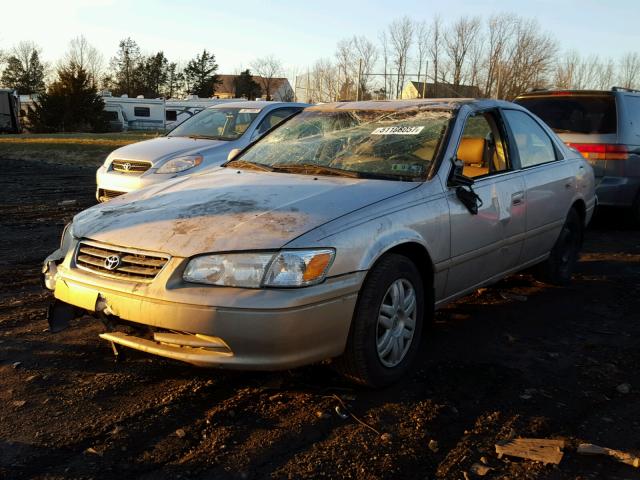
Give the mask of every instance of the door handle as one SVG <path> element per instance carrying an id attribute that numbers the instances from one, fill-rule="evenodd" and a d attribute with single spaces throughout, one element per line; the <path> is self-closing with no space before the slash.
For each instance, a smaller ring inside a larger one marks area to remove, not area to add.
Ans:
<path id="1" fill-rule="evenodd" d="M 518 205 L 524 202 L 524 192 L 517 192 L 512 194 L 511 198 L 512 202 L 512 205 Z"/>

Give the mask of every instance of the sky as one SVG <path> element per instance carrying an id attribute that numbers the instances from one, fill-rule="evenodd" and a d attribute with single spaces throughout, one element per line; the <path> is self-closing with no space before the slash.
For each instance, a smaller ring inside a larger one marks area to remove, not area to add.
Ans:
<path id="1" fill-rule="evenodd" d="M 241 68 L 248 68 L 255 58 L 273 54 L 282 61 L 288 75 L 296 70 L 301 74 L 319 58 L 332 56 L 338 41 L 354 35 L 364 35 L 373 40 L 394 19 L 407 15 L 416 20 L 429 20 L 438 13 L 445 22 L 466 15 L 487 17 L 495 13 L 507 12 L 538 20 L 542 30 L 548 31 L 557 39 L 562 50 L 576 49 L 583 55 L 597 54 L 603 57 L 618 57 L 627 51 L 640 50 L 639 0 L 598 1 L 594 0 L 480 0 L 451 0 L 436 2 L 426 0 L 380 1 L 344 0 L 324 0 L 313 2 L 305 0 L 245 0 L 234 2 L 194 0 L 135 0 L 42 0 L 0 0 L 0 6 L 6 2 L 0 33 L 0 50 L 6 50 L 21 40 L 34 41 L 42 47 L 44 60 L 54 62 L 62 56 L 72 38 L 83 35 L 109 59 L 115 54 L 120 39 L 130 36 L 140 45 L 143 54 L 162 50 L 171 61 L 190 59 L 204 48 L 214 53 L 218 62 L 220 73 L 234 73 Z M 15 20 L 9 18 L 10 11 L 16 14 Z"/>

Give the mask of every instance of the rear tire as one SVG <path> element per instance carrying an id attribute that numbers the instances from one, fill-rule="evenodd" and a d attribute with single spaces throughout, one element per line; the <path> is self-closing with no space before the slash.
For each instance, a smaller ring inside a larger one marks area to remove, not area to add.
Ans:
<path id="1" fill-rule="evenodd" d="M 397 254 L 389 254 L 381 259 L 371 270 L 360 292 L 345 351 L 342 356 L 335 360 L 334 366 L 342 375 L 355 382 L 370 387 L 382 387 L 398 381 L 411 368 L 420 347 L 425 314 L 424 287 L 422 278 L 415 264 L 405 256 Z"/>
<path id="2" fill-rule="evenodd" d="M 573 271 L 578 260 L 583 238 L 583 224 L 580 216 L 576 210 L 572 208 L 568 215 L 557 240 L 551 251 L 548 259 L 537 266 L 534 272 L 535 276 L 541 281 L 555 285 L 568 285 L 571 281 Z"/>

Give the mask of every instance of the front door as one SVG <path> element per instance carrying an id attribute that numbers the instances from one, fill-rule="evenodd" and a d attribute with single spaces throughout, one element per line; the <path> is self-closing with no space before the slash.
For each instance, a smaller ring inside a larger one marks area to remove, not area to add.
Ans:
<path id="1" fill-rule="evenodd" d="M 500 276 L 517 265 L 522 246 L 525 224 L 524 180 L 520 171 L 514 169 L 505 139 L 505 132 L 498 110 L 490 110 L 477 113 L 467 118 L 457 149 L 457 159 L 464 163 L 463 175 L 474 179 L 473 189 L 482 201 L 477 214 L 472 214 L 458 198 L 454 188 L 449 188 L 447 195 L 450 212 L 451 244 L 451 257 L 445 297 L 451 297 L 474 288 L 486 281 Z"/>

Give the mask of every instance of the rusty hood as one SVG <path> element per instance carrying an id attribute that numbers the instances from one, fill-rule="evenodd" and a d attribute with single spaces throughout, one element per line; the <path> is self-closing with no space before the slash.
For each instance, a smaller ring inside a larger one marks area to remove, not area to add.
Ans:
<path id="1" fill-rule="evenodd" d="M 113 245 L 165 253 L 175 256 L 186 257 L 208 252 L 273 249 L 279 249 L 295 238 L 333 219 L 417 187 L 419 183 L 250 171 L 227 168 L 216 172 L 173 179 L 90 208 L 76 215 L 73 223 L 74 235 L 78 238 L 85 238 Z"/>

